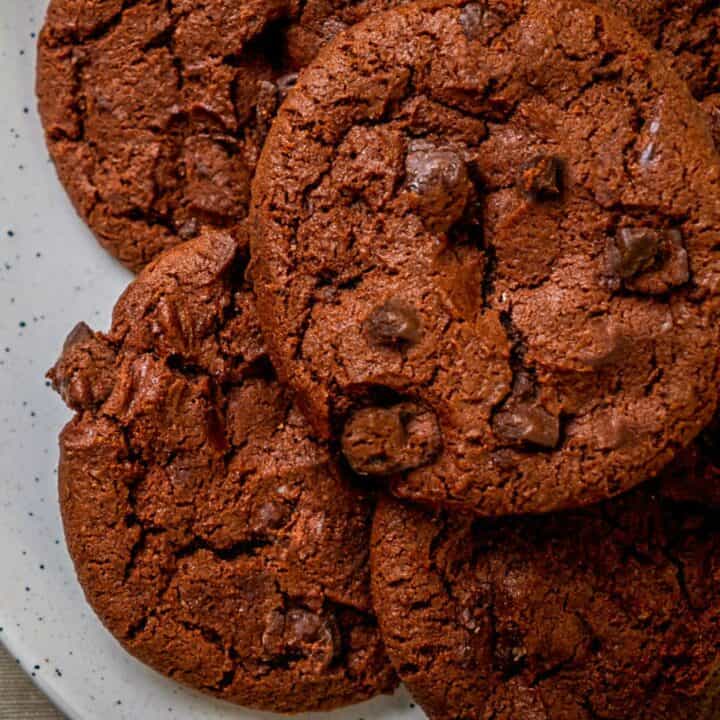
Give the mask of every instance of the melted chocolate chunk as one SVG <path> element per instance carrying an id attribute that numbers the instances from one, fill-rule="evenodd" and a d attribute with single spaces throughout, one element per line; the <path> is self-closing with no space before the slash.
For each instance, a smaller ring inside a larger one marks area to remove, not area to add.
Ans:
<path id="1" fill-rule="evenodd" d="M 413 203 L 419 211 L 428 227 L 439 232 L 446 232 L 462 217 L 472 192 L 472 184 L 469 178 L 466 164 L 456 149 L 448 146 L 437 146 L 422 139 L 411 143 L 406 161 L 407 187 L 415 197 Z"/>
<path id="2" fill-rule="evenodd" d="M 628 290 L 644 294 L 661 294 L 687 282 L 690 274 L 688 257 L 680 231 L 676 229 L 662 231 L 646 228 L 622 228 L 610 245 L 608 251 L 608 265 L 611 276 L 610 284 L 615 290 L 622 284 Z"/>
<path id="3" fill-rule="evenodd" d="M 98 406 L 108 397 L 113 385 L 108 381 L 107 368 L 112 367 L 115 360 L 114 351 L 108 342 L 94 333 L 85 322 L 80 322 L 74 327 L 65 340 L 61 355 L 48 375 L 54 387 L 69 407 L 76 409 Z"/>
<path id="4" fill-rule="evenodd" d="M 375 309 L 366 320 L 366 328 L 372 342 L 379 345 L 396 347 L 404 344 L 413 345 L 420 341 L 422 337 L 422 330 L 420 318 L 413 307 L 401 300 L 391 299 Z"/>
<path id="5" fill-rule="evenodd" d="M 298 655 L 314 660 L 317 672 L 325 671 L 330 665 L 340 650 L 340 635 L 334 618 L 323 617 L 302 608 L 295 608 L 285 612 L 275 609 L 268 617 L 262 639 L 263 650 L 271 657 Z"/>
<path id="6" fill-rule="evenodd" d="M 556 156 L 539 155 L 521 167 L 519 178 L 519 185 L 522 192 L 530 199 L 535 201 L 558 198 L 561 193 L 561 173 L 562 169 L 561 162 Z"/>
<path id="7" fill-rule="evenodd" d="M 493 664 L 496 670 L 507 678 L 517 675 L 522 669 L 527 653 L 523 645 L 523 634 L 515 623 L 511 623 L 497 632 L 493 649 Z"/>
<path id="8" fill-rule="evenodd" d="M 600 418 L 598 422 L 597 435 L 599 446 L 608 449 L 617 449 L 632 443 L 635 438 L 635 433 L 625 418 L 614 413 Z"/>
<path id="9" fill-rule="evenodd" d="M 266 502 L 258 508 L 252 517 L 252 531 L 260 535 L 266 534 L 270 531 L 275 530 L 283 526 L 287 520 L 289 511 L 283 504 L 276 502 Z"/>
<path id="10" fill-rule="evenodd" d="M 683 243 L 682 236 L 679 230 L 673 229 L 663 233 L 658 260 L 655 266 L 646 272 L 625 282 L 626 288 L 632 291 L 645 294 L 661 294 L 684 284 L 689 280 L 690 272 L 688 255 Z"/>
<path id="11" fill-rule="evenodd" d="M 628 279 L 648 269 L 654 264 L 661 245 L 661 233 L 651 228 L 622 228 L 617 235 L 611 247 L 610 263 L 612 271 L 623 279 Z"/>
<path id="12" fill-rule="evenodd" d="M 199 224 L 196 218 L 191 218 L 182 224 L 178 231 L 178 236 L 184 240 L 191 240 L 199 234 Z"/>
<path id="13" fill-rule="evenodd" d="M 75 325 L 66 338 L 63 345 L 63 354 L 71 350 L 73 346 L 83 343 L 91 339 L 94 334 L 90 327 L 86 323 L 81 321 Z"/>
<path id="14" fill-rule="evenodd" d="M 527 442 L 541 447 L 550 448 L 556 447 L 559 441 L 560 431 L 559 418 L 549 413 L 541 406 L 527 402 L 520 402 L 512 400 L 494 416 L 493 428 L 499 436 L 509 440 Z"/>
<path id="15" fill-rule="evenodd" d="M 277 78 L 276 83 L 281 103 L 287 95 L 290 90 L 296 85 L 298 78 L 298 73 L 289 73 Z"/>
<path id="16" fill-rule="evenodd" d="M 493 36 L 502 29 L 503 18 L 502 14 L 492 10 L 486 3 L 472 3 L 463 7 L 460 16 L 460 22 L 464 33 L 468 40 L 481 40 L 485 38 Z"/>
<path id="17" fill-rule="evenodd" d="M 632 342 L 626 335 L 622 327 L 605 317 L 600 317 L 587 322 L 587 344 L 579 354 L 579 358 L 582 363 L 593 369 L 599 369 L 620 361 Z"/>
<path id="18" fill-rule="evenodd" d="M 482 38 L 483 22 L 486 10 L 481 4 L 473 3 L 463 7 L 460 16 L 460 20 L 464 33 L 468 39 L 473 40 Z"/>
<path id="19" fill-rule="evenodd" d="M 342 451 L 354 471 L 361 475 L 388 475 L 423 466 L 431 462 L 441 450 L 442 444 L 441 432 L 435 414 L 425 406 L 411 402 L 405 402 L 389 407 L 367 407 L 355 412 L 346 423 L 342 438 Z"/>

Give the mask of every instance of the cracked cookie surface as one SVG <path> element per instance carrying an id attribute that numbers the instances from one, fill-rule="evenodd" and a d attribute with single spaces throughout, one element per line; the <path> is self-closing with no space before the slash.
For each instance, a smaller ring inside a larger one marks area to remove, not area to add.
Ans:
<path id="1" fill-rule="evenodd" d="M 716 0 L 595 0 L 601 5 L 625 15 L 632 20 L 634 26 L 663 54 L 664 58 L 689 85 L 695 97 L 700 100 L 720 91 L 720 3 Z"/>
<path id="2" fill-rule="evenodd" d="M 692 459 L 687 457 L 658 481 L 592 508 L 541 517 L 498 521 L 427 512 L 392 499 L 382 500 L 375 515 L 371 560 L 374 601 L 388 652 L 400 675 L 431 720 L 714 720 L 720 711 L 720 514 L 717 454 L 709 460 L 698 445 Z M 683 473 L 691 468 L 696 475 L 689 480 Z"/>
<path id="3" fill-rule="evenodd" d="M 273 362 L 319 433 L 338 442 L 355 471 L 384 479 L 400 497 L 492 515 L 569 508 L 614 496 L 657 472 L 711 420 L 718 400 L 717 296 L 720 278 L 720 168 L 702 110 L 648 44 L 622 20 L 582 1 L 495 0 L 406 6 L 358 24 L 323 49 L 288 96 L 268 137 L 253 184 L 253 269 L 260 317 Z"/>
<path id="4" fill-rule="evenodd" d="M 295 76 L 284 38 L 287 23 L 297 16 L 298 6 L 291 0 L 207 0 L 100 0 L 96 1 L 52 0 L 39 42 L 37 93 L 48 146 L 59 176 L 77 210 L 106 248 L 132 270 L 138 270 L 165 248 L 197 236 L 203 227 L 231 229 L 242 242 L 252 174 L 268 127 L 278 105 Z"/>
<path id="5" fill-rule="evenodd" d="M 396 686 L 370 605 L 368 561 L 372 498 L 352 485 L 323 447 L 311 439 L 307 425 L 275 381 L 263 349 L 250 292 L 242 287 L 243 266 L 231 237 L 220 233 L 204 235 L 166 253 L 143 271 L 118 302 L 109 334 L 94 333 L 82 323 L 69 336 L 61 358 L 48 375 L 76 416 L 62 432 L 59 489 L 67 542 L 86 596 L 102 621 L 129 652 L 171 678 L 235 703 L 281 712 L 327 709 L 364 700 Z"/>

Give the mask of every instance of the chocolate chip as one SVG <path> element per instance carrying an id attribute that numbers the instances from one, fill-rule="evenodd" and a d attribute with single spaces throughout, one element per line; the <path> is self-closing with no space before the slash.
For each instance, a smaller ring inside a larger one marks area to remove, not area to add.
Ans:
<path id="1" fill-rule="evenodd" d="M 560 428 L 559 418 L 549 413 L 540 405 L 527 402 L 521 402 L 511 399 L 501 411 L 497 412 L 493 419 L 493 428 L 499 436 L 508 440 L 522 441 L 546 448 L 555 448 L 559 442 Z"/>
<path id="2" fill-rule="evenodd" d="M 186 241 L 195 238 L 199 232 L 199 224 L 196 218 L 190 218 L 178 229 L 178 234 L 181 239 Z"/>
<path id="3" fill-rule="evenodd" d="M 584 364 L 593 369 L 599 369 L 612 364 L 620 360 L 629 348 L 631 342 L 624 332 L 622 327 L 612 320 L 606 317 L 598 317 L 587 322 L 585 333 L 586 344 L 578 354 L 578 359 Z"/>
<path id="4" fill-rule="evenodd" d="M 288 93 L 296 84 L 299 76 L 298 73 L 289 73 L 279 77 L 276 81 L 279 96 L 281 101 L 285 98 Z"/>
<path id="5" fill-rule="evenodd" d="M 684 246 L 681 232 L 675 228 L 663 231 L 646 228 L 622 228 L 615 238 L 610 242 L 607 253 L 611 289 L 618 289 L 622 284 L 627 290 L 645 294 L 662 294 L 689 281 L 690 272 L 688 255 Z"/>
<path id="6" fill-rule="evenodd" d="M 354 471 L 361 475 L 388 475 L 423 466 L 431 462 L 441 450 L 442 442 L 441 432 L 435 414 L 425 406 L 412 402 L 404 402 L 390 407 L 367 407 L 355 412 L 345 425 L 342 437 L 342 451 Z"/>
<path id="7" fill-rule="evenodd" d="M 268 656 L 275 657 L 285 655 L 300 655 L 313 661 L 316 671 L 326 670 L 338 654 L 340 647 L 340 636 L 335 619 L 331 617 L 324 617 L 303 608 L 294 608 L 287 611 L 274 609 L 267 618 L 264 632 L 261 640 L 263 649 Z"/>
<path id="8" fill-rule="evenodd" d="M 489 8 L 483 3 L 470 3 L 462 8 L 460 15 L 460 23 L 464 34 L 468 40 L 485 40 L 490 39 L 496 35 L 502 28 L 507 19 L 501 12 L 497 12 Z"/>
<path id="9" fill-rule="evenodd" d="M 288 640 L 291 645 L 300 646 L 305 643 L 315 643 L 319 641 L 325 644 L 329 644 L 333 641 L 335 633 L 330 621 L 304 609 L 293 609 L 288 612 L 286 625 Z"/>
<path id="10" fill-rule="evenodd" d="M 53 386 L 70 408 L 78 410 L 97 406 L 105 400 L 112 390 L 113 384 L 111 370 L 115 361 L 115 355 L 113 349 L 105 338 L 96 334 L 82 321 L 76 325 L 66 338 L 60 358 L 47 374 Z"/>
<path id="11" fill-rule="evenodd" d="M 175 354 L 180 354 L 175 360 L 181 360 L 183 355 L 188 353 L 193 341 L 192 333 L 187 322 L 186 312 L 183 306 L 173 300 L 172 296 L 166 295 L 159 300 L 156 309 L 155 319 L 151 327 L 156 335 L 162 337 L 165 345 Z"/>
<path id="12" fill-rule="evenodd" d="M 527 653 L 524 647 L 523 637 L 518 626 L 512 623 L 501 629 L 496 633 L 493 651 L 493 662 L 495 669 L 507 678 L 513 677 L 519 673 L 524 665 Z"/>
<path id="13" fill-rule="evenodd" d="M 561 193 L 561 185 L 562 165 L 560 159 L 554 156 L 546 155 L 538 155 L 521 167 L 518 181 L 521 191 L 530 199 L 535 201 L 558 198 Z"/>
<path id="14" fill-rule="evenodd" d="M 67 336 L 63 345 L 63 353 L 69 351 L 74 346 L 92 338 L 94 334 L 91 328 L 83 321 L 77 323 Z"/>
<path id="15" fill-rule="evenodd" d="M 472 191 L 472 184 L 469 178 L 466 164 L 460 155 L 454 148 L 447 146 L 438 146 L 424 140 L 412 142 L 406 160 L 407 187 L 414 196 L 414 205 L 419 211 L 428 227 L 439 232 L 447 232 L 463 215 Z"/>
<path id="16" fill-rule="evenodd" d="M 624 417 L 620 416 L 615 413 L 603 416 L 598 419 L 596 431 L 596 436 L 598 447 L 605 449 L 617 450 L 630 444 L 635 440 L 635 433 Z"/>
<path id="17" fill-rule="evenodd" d="M 267 501 L 261 505 L 253 515 L 252 526 L 253 531 L 257 533 L 263 533 L 268 531 L 277 529 L 285 523 L 287 518 L 287 509 L 282 503 Z"/>
<path id="18" fill-rule="evenodd" d="M 524 369 L 520 369 L 515 372 L 513 382 L 512 395 L 515 400 L 530 400 L 535 397 L 537 390 L 537 385 L 534 377 L 531 373 Z"/>
<path id="19" fill-rule="evenodd" d="M 478 3 L 472 3 L 463 7 L 460 14 L 460 22 L 466 37 L 470 40 L 480 39 L 482 37 L 483 21 L 486 9 Z"/>
<path id="20" fill-rule="evenodd" d="M 622 279 L 627 279 L 648 269 L 654 264 L 660 248 L 661 238 L 660 232 L 649 228 L 622 228 L 617 235 L 611 246 L 610 255 L 611 270 Z"/>
<path id="21" fill-rule="evenodd" d="M 422 195 L 435 193 L 439 188 L 449 192 L 463 184 L 467 179 L 467 170 L 464 162 L 456 150 L 449 147 L 439 147 L 425 141 L 417 141 L 411 145 L 406 161 L 406 170 L 408 178 L 408 186 L 412 191 Z"/>
<path id="22" fill-rule="evenodd" d="M 420 318 L 414 308 L 404 301 L 397 299 L 390 299 L 382 305 L 373 310 L 366 321 L 367 332 L 372 342 L 379 345 L 397 347 L 403 345 L 413 345 L 420 341 L 422 334 Z"/>

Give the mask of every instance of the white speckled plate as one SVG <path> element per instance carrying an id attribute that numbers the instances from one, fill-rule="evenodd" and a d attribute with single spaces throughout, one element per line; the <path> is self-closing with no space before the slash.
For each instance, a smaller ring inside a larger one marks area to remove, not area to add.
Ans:
<path id="1" fill-rule="evenodd" d="M 274 717 L 217 702 L 171 683 L 126 655 L 102 627 L 84 601 L 63 542 L 56 496 L 57 433 L 70 416 L 61 402 L 47 386 L 43 374 L 54 361 L 69 329 L 81 319 L 98 328 L 108 328 L 112 306 L 131 276 L 101 250 L 72 209 L 48 159 L 35 106 L 34 89 L 35 36 L 41 25 L 47 0 L 0 0 L 0 212 L 0 638 L 47 694 L 74 720 L 156 719 L 161 718 L 204 719 Z M 382 698 L 342 711 L 321 716 L 335 720 L 412 719 L 423 717 L 403 691 L 390 698 Z"/>

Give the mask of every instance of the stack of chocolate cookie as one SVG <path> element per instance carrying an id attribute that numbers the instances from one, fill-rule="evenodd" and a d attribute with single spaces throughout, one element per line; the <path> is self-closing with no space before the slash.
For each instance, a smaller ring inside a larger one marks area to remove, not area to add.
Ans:
<path id="1" fill-rule="evenodd" d="M 448 0 L 415 3 L 266 0 L 52 0 L 40 42 L 38 92 L 50 150 L 68 193 L 103 245 L 139 274 L 117 303 L 109 333 L 77 325 L 49 377 L 76 416 L 61 433 L 60 498 L 69 549 L 88 600 L 108 629 L 133 655 L 178 681 L 244 706 L 289 713 L 333 708 L 392 691 L 402 680 L 431 719 L 463 720 L 715 720 L 720 714 L 720 431 L 713 420 L 720 400 L 720 159 L 717 152 L 720 81 L 720 6 L 716 1 Z"/>

